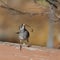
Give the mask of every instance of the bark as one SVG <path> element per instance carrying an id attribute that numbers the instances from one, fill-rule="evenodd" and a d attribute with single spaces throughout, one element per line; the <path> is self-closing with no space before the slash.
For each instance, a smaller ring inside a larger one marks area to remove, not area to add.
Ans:
<path id="1" fill-rule="evenodd" d="M 48 37 L 47 46 L 49 48 L 53 48 L 54 46 L 54 25 L 55 15 L 55 11 L 53 5 L 50 6 L 49 19 L 49 33 Z"/>

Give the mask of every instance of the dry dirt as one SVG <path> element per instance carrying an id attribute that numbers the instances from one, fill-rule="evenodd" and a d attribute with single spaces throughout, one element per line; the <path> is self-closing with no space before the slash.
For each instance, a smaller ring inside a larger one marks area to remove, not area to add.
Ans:
<path id="1" fill-rule="evenodd" d="M 19 44 L 7 43 L 9 42 L 4 43 L 0 42 L 0 60 L 60 60 L 60 50 L 54 49 L 48 49 L 43 47 L 43 48 L 38 46 L 34 46 L 30 47 L 29 48 L 25 46 L 24 48 L 23 46 L 23 48 L 20 52 L 19 48 Z"/>

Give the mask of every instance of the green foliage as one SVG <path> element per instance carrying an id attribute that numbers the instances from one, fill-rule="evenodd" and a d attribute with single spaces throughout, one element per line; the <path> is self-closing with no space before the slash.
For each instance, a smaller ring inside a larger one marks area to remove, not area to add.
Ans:
<path id="1" fill-rule="evenodd" d="M 45 1 L 47 0 L 37 0 L 37 4 L 38 2 L 39 4 L 44 6 L 48 6 L 47 2 Z"/>

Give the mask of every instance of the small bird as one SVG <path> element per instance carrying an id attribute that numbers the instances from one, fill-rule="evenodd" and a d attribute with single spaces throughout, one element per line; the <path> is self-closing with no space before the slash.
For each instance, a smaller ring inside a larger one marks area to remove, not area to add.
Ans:
<path id="1" fill-rule="evenodd" d="M 30 36 L 30 34 L 29 31 L 26 29 L 25 25 L 27 25 L 28 26 L 27 24 L 21 24 L 21 26 L 19 26 L 19 29 L 20 31 L 16 33 L 19 34 L 19 40 L 20 40 L 20 51 L 22 49 L 22 43 L 23 41 L 27 41 L 29 43 L 29 36 Z M 28 47 L 30 47 L 30 44 L 28 44 Z M 32 29 L 32 32 L 33 32 L 33 29 Z M 30 26 L 29 26 L 30 27 Z"/>

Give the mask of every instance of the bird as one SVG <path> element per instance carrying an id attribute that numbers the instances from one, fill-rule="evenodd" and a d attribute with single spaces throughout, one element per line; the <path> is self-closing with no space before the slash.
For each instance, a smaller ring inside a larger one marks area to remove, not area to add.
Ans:
<path id="1" fill-rule="evenodd" d="M 32 46 L 29 44 L 29 38 L 30 34 L 28 30 L 27 30 L 25 26 L 27 25 L 28 26 L 27 24 L 21 24 L 19 27 L 19 32 L 16 33 L 19 34 L 20 46 L 20 51 L 22 49 L 22 45 L 23 41 L 27 41 L 28 45 L 27 47 L 28 47 Z M 29 27 L 30 27 L 30 26 L 29 25 Z M 32 28 L 32 30 L 33 30 L 33 29 Z"/>
<path id="2" fill-rule="evenodd" d="M 56 4 L 56 2 L 59 2 L 56 0 L 46 0 L 49 4 L 55 6 L 53 7 L 58 8 Z"/>

